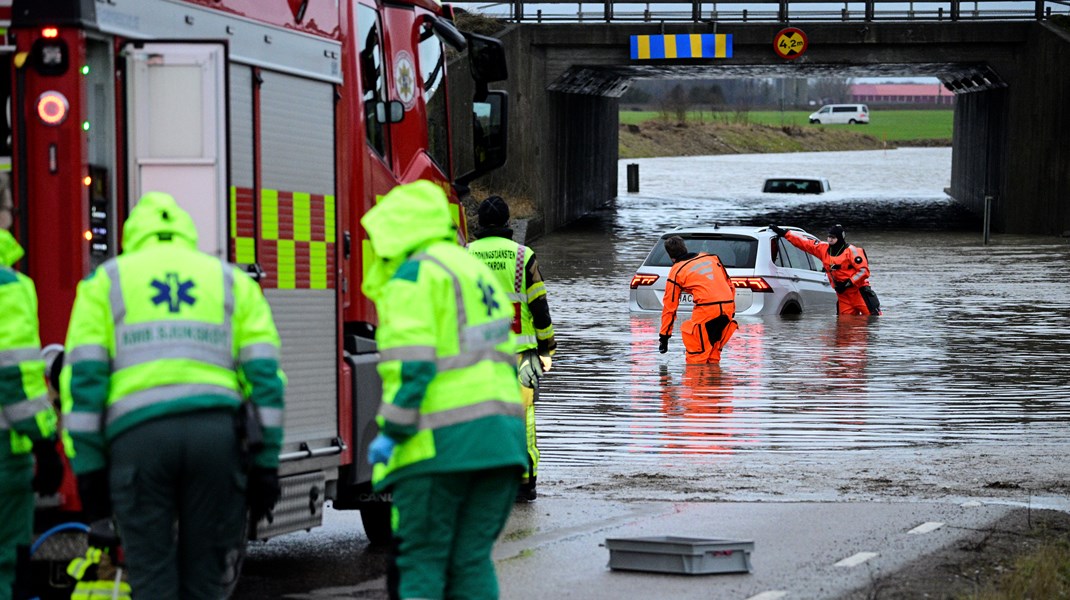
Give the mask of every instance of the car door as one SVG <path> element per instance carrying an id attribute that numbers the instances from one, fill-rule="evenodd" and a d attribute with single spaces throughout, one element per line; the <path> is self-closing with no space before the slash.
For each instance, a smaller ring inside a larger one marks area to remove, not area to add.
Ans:
<path id="1" fill-rule="evenodd" d="M 782 272 L 786 271 L 796 285 L 805 312 L 814 312 L 835 303 L 835 294 L 832 290 L 827 278 L 817 261 L 818 270 L 813 270 L 816 259 L 783 239 L 779 239 L 781 256 L 785 267 Z"/>

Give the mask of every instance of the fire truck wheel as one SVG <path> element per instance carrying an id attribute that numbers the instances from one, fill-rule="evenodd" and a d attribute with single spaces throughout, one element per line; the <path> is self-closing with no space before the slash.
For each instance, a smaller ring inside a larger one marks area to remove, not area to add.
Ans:
<path id="1" fill-rule="evenodd" d="M 372 546 L 385 547 L 389 545 L 392 538 L 391 521 L 391 504 L 387 502 L 375 502 L 362 505 L 360 509 L 360 515 L 365 532 Z"/>

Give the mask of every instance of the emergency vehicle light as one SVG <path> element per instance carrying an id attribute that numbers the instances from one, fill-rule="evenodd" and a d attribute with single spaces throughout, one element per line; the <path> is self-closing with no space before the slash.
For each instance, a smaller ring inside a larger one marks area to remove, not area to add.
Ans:
<path id="1" fill-rule="evenodd" d="M 36 104 L 38 116 L 44 124 L 54 126 L 62 124 L 67 117 L 69 106 L 67 99 L 63 94 L 57 91 L 46 91 L 39 96 Z"/>
<path id="2" fill-rule="evenodd" d="M 754 292 L 771 293 L 773 290 L 766 280 L 760 277 L 737 277 L 731 278 L 734 288 L 749 289 Z"/>
<path id="3" fill-rule="evenodd" d="M 83 235 L 84 239 L 87 241 L 92 241 L 93 239 L 93 234 L 91 230 L 86 230 Z"/>
<path id="4" fill-rule="evenodd" d="M 43 28 L 41 33 L 43 38 L 50 38 L 50 39 L 58 37 L 58 28 L 54 27 L 47 27 Z"/>
<path id="5" fill-rule="evenodd" d="M 655 274 L 645 274 L 639 273 L 634 275 L 631 281 L 630 286 L 631 289 L 635 289 L 641 286 L 646 286 L 651 285 L 658 280 L 659 276 Z"/>
<path id="6" fill-rule="evenodd" d="M 91 176 L 88 176 L 84 177 L 83 182 L 86 187 L 89 187 L 92 183 L 92 178 Z"/>

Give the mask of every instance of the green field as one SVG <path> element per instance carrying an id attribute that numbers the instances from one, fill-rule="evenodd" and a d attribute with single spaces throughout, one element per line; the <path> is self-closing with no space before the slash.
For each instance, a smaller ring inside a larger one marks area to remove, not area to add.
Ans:
<path id="1" fill-rule="evenodd" d="M 929 140 L 933 139 L 948 140 L 952 139 L 953 110 L 870 110 L 870 125 L 809 125 L 807 116 L 813 111 L 756 111 L 744 113 L 723 112 L 719 113 L 693 111 L 688 113 L 689 121 L 741 123 L 752 123 L 776 126 L 795 125 L 802 127 L 820 127 L 832 129 L 846 129 L 862 132 L 887 141 Z M 639 124 L 648 120 L 661 118 L 661 114 L 655 111 L 620 111 L 621 124 Z"/>

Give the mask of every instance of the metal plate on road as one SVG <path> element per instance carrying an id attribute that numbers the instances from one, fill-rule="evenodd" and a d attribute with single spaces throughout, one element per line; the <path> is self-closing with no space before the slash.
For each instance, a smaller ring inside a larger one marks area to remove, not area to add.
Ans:
<path id="1" fill-rule="evenodd" d="M 774 49 L 778 56 L 785 59 L 793 60 L 797 58 L 805 52 L 808 46 L 808 40 L 806 34 L 798 28 L 791 27 L 780 30 L 774 39 Z"/>

